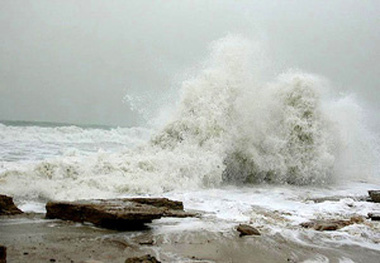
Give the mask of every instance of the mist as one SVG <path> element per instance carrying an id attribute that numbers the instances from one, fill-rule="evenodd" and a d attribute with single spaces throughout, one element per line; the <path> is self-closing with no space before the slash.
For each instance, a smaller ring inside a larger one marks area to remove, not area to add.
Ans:
<path id="1" fill-rule="evenodd" d="M 3 0 L 0 4 L 0 120 L 50 121 L 83 124 L 100 124 L 126 126 L 142 124 L 142 115 L 130 109 L 130 105 L 123 99 L 125 95 L 145 97 L 144 103 L 154 111 L 165 98 L 179 84 L 175 81 L 183 73 L 196 66 L 207 56 L 209 43 L 230 34 L 238 34 L 259 42 L 264 48 L 268 58 L 278 70 L 292 68 L 324 76 L 330 81 L 337 92 L 354 93 L 371 118 L 373 127 L 380 128 L 380 118 L 376 114 L 380 109 L 380 65 L 380 1 L 205 1 L 103 1 L 97 0 L 81 1 Z"/>

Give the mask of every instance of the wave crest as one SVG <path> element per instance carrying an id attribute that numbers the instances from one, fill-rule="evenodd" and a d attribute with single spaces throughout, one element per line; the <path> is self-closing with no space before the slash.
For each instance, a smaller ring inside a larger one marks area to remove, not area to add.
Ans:
<path id="1" fill-rule="evenodd" d="M 280 75 L 272 82 L 261 81 L 257 64 L 261 65 L 262 54 L 249 40 L 230 36 L 213 43 L 211 56 L 198 75 L 182 83 L 182 96 L 176 113 L 162 129 L 155 132 L 150 141 L 141 147 L 114 154 L 99 153 L 87 158 L 64 157 L 48 161 L 23 171 L 7 171 L 0 174 L 1 191 L 16 196 L 42 196 L 49 198 L 69 199 L 107 197 L 128 193 L 160 193 L 177 189 L 189 189 L 220 186 L 225 183 L 258 183 L 262 182 L 295 184 L 299 185 L 332 182 L 340 177 L 356 179 L 373 176 L 379 171 L 377 166 L 379 157 L 376 139 L 363 124 L 362 110 L 352 98 L 347 97 L 335 99 L 324 79 L 314 75 L 291 71 Z M 23 187 L 28 181 L 34 181 L 34 187 Z"/>

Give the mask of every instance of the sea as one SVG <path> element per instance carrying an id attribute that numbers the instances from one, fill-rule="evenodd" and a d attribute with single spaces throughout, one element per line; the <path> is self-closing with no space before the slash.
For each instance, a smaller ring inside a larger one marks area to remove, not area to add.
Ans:
<path id="1" fill-rule="evenodd" d="M 362 107 L 351 94 L 342 95 L 335 92 L 332 84 L 323 77 L 295 69 L 286 70 L 269 79 L 261 79 L 255 48 L 250 41 L 236 37 L 227 37 L 212 43 L 209 57 L 194 74 L 179 84 L 178 100 L 170 105 L 171 110 L 163 120 L 161 113 L 159 124 L 130 127 L 114 127 L 98 125 L 78 125 L 46 122 L 0 121 L 0 193 L 12 196 L 19 207 L 26 212 L 45 212 L 44 204 L 50 200 L 69 200 L 127 197 L 131 196 L 164 197 L 184 201 L 184 208 L 204 212 L 203 218 L 179 221 L 169 231 L 206 228 L 210 231 L 228 231 L 240 223 L 248 223 L 257 227 L 267 235 L 279 235 L 286 240 L 314 247 L 338 247 L 344 245 L 353 245 L 380 252 L 380 225 L 373 222 L 352 225 L 336 231 L 322 233 L 303 229 L 299 224 L 316 219 L 348 219 L 353 216 L 367 217 L 368 212 L 380 212 L 380 204 L 362 201 L 368 190 L 380 188 L 379 150 L 378 135 L 368 128 L 368 119 Z M 316 198 L 331 198 L 324 202 L 316 202 Z M 322 255 L 320 262 L 330 262 Z"/>

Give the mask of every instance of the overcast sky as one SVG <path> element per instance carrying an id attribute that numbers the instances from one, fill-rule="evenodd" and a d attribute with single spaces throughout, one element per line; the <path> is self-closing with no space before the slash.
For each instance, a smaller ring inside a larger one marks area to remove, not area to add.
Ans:
<path id="1" fill-rule="evenodd" d="M 169 90 L 176 75 L 193 66 L 207 56 L 209 43 L 230 34 L 239 34 L 262 42 L 272 58 L 287 66 L 322 75 L 328 78 L 338 90 L 354 92 L 372 112 L 375 122 L 380 124 L 375 112 L 380 111 L 380 1 L 349 0 L 303 1 L 251 1 L 195 0 L 187 1 L 73 0 L 0 0 L 0 120 L 30 120 L 129 126 L 136 125 L 140 117 L 129 110 L 129 105 L 122 100 L 126 94 L 143 94 L 155 108 L 154 100 Z"/>

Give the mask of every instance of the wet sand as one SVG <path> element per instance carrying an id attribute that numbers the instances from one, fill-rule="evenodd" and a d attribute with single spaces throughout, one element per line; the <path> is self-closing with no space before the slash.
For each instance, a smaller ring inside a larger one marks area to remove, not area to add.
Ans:
<path id="1" fill-rule="evenodd" d="M 378 251 L 363 248 L 350 245 L 326 248 L 306 246 L 290 242 L 279 236 L 254 236 L 240 237 L 234 228 L 226 232 L 216 232 L 193 230 L 188 230 L 180 232 L 160 233 L 154 231 L 155 221 L 143 231 L 137 231 L 119 232 L 76 223 L 58 220 L 45 220 L 43 214 L 28 214 L 10 217 L 0 217 L 0 243 L 7 247 L 7 263 L 22 262 L 38 263 L 43 262 L 101 262 L 106 263 L 111 262 L 122 263 L 129 257 L 151 254 L 162 262 L 275 262 L 373 262 L 377 262 L 380 255 Z"/>

